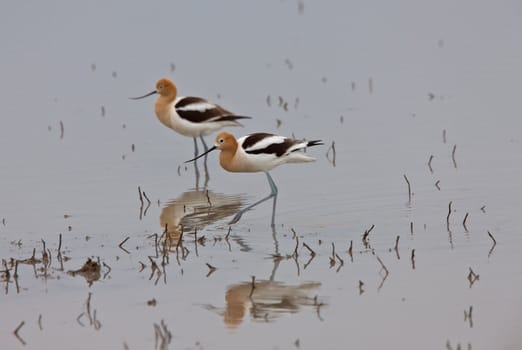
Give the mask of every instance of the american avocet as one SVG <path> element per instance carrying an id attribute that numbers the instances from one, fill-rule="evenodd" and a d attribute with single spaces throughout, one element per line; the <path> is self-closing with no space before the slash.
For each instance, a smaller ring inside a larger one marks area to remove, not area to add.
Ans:
<path id="1" fill-rule="evenodd" d="M 220 150 L 220 165 L 226 170 L 230 172 L 265 172 L 271 191 L 268 196 L 249 206 L 237 212 L 230 224 L 236 223 L 241 217 L 244 212 L 273 197 L 272 226 L 274 226 L 275 209 L 278 190 L 269 172 L 271 170 L 277 166 L 288 163 L 299 163 L 316 161 L 314 158 L 302 152 L 305 148 L 323 144 L 321 140 L 306 141 L 302 140 L 297 140 L 267 133 L 255 133 L 237 139 L 231 134 L 227 132 L 221 132 L 216 137 L 214 146 L 204 153 L 197 157 L 186 162 L 193 161 L 216 149 Z"/>
<path id="2" fill-rule="evenodd" d="M 160 95 L 156 101 L 154 109 L 157 117 L 161 123 L 182 135 L 192 137 L 194 141 L 195 153 L 195 157 L 198 155 L 197 138 L 199 136 L 206 152 L 208 149 L 203 137 L 215 131 L 227 126 L 243 126 L 236 120 L 243 119 L 249 119 L 252 117 L 244 116 L 238 116 L 216 104 L 211 103 L 204 99 L 199 97 L 177 97 L 177 86 L 169 79 L 163 78 L 157 81 L 155 90 L 142 96 L 130 98 L 134 100 L 141 99 L 156 94 Z"/>

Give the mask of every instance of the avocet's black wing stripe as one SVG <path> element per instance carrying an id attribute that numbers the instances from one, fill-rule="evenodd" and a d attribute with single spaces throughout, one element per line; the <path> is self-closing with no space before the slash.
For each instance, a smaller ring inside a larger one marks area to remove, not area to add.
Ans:
<path id="1" fill-rule="evenodd" d="M 194 123 L 226 121 L 233 121 L 239 119 L 246 119 L 251 117 L 241 116 L 235 116 L 234 114 L 218 105 L 209 102 L 203 98 L 195 97 L 184 97 L 175 103 L 175 107 L 177 114 L 183 119 Z"/>
<path id="2" fill-rule="evenodd" d="M 287 153 L 289 149 L 293 144 L 294 146 L 294 141 L 289 139 L 285 139 L 284 143 L 273 144 L 261 149 L 256 149 L 248 151 L 246 151 L 246 153 L 251 154 L 274 154 L 278 157 L 280 157 L 286 153 Z"/>
<path id="3" fill-rule="evenodd" d="M 273 134 L 265 133 L 256 133 L 249 135 L 243 140 L 242 145 L 243 150 L 247 150 L 262 140 L 270 137 L 274 136 Z"/>
<path id="4" fill-rule="evenodd" d="M 198 97 L 187 96 L 180 99 L 175 105 L 176 108 L 182 109 L 190 105 L 208 103 L 208 101 L 202 98 Z"/>
<path id="5" fill-rule="evenodd" d="M 279 157 L 283 155 L 289 151 L 292 146 L 300 142 L 284 137 L 266 133 L 258 133 L 247 136 L 242 143 L 242 147 L 247 154 L 260 154 L 275 155 Z"/>

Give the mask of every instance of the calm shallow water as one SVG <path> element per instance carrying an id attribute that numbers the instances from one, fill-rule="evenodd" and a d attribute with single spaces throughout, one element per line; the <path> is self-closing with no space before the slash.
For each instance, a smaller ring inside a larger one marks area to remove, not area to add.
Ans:
<path id="1" fill-rule="evenodd" d="M 57 2 L 14 4 L 0 15 L 3 50 L 1 70 L 0 187 L 0 258 L 8 260 L 42 256 L 42 238 L 53 259 L 46 265 L 18 265 L 18 280 L 1 278 L 0 340 L 7 349 L 24 347 L 11 332 L 24 320 L 19 333 L 27 348 L 155 348 L 155 326 L 163 321 L 172 336 L 169 348 L 219 349 L 224 348 L 373 348 L 474 349 L 519 349 L 522 341 L 518 331 L 521 315 L 520 225 L 522 157 L 519 93 L 522 87 L 521 4 L 478 2 L 423 4 L 414 2 L 363 4 L 305 4 L 287 0 L 254 4 L 223 2 L 131 5 L 117 2 L 65 5 Z M 228 174 L 218 167 L 217 154 L 208 155 L 209 182 L 206 189 L 203 164 L 199 162 L 200 179 L 196 182 L 193 167 L 182 162 L 192 157 L 192 141 L 163 128 L 152 113 L 153 98 L 136 102 L 126 98 L 149 92 L 161 75 L 175 79 L 182 94 L 204 96 L 236 112 L 255 116 L 234 134 L 267 131 L 325 141 L 325 146 L 310 149 L 317 163 L 285 166 L 271 172 L 279 188 L 275 231 L 270 230 L 270 202 L 255 208 L 229 229 L 228 222 L 236 210 L 266 195 L 269 187 L 263 174 Z M 98 279 L 92 283 L 66 272 L 79 269 L 90 256 L 101 263 Z M 167 224 L 172 241 L 164 258 L 154 240 Z M 150 207 L 140 209 L 138 185 L 152 201 Z M 56 257 L 60 232 L 62 236 L 63 269 Z M 190 232 L 177 247 L 180 222 Z M 333 141 L 336 149 L 335 167 L 326 153 Z M 413 194 L 410 204 L 404 173 L 411 183 Z M 470 268 L 480 277 L 472 285 L 468 279 Z M 372 226 L 366 247 L 361 238 Z M 279 103 L 279 95 L 288 104 L 287 111 Z M 453 206 L 447 226 L 448 202 Z M 494 248 L 488 230 L 497 238 Z M 331 260 L 333 243 L 338 256 Z M 314 258 L 302 243 L 314 250 Z M 472 306 L 472 318 L 464 318 Z"/>

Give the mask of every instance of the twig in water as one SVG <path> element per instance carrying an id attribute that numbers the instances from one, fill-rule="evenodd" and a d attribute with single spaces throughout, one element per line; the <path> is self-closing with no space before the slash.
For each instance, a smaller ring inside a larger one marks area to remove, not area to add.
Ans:
<path id="1" fill-rule="evenodd" d="M 101 264 L 109 270 L 105 273 L 103 278 L 105 279 L 112 270 L 110 266 L 104 262 Z"/>
<path id="2" fill-rule="evenodd" d="M 431 173 L 433 173 L 433 169 L 431 163 L 434 157 L 435 156 L 431 155 L 430 156 L 428 163 L 428 166 Z"/>
<path id="3" fill-rule="evenodd" d="M 191 251 L 187 250 L 189 249 L 183 246 L 182 249 L 182 260 L 186 260 L 186 259 L 188 256 L 190 252 Z"/>
<path id="4" fill-rule="evenodd" d="M 42 255 L 42 261 L 44 265 L 47 265 L 49 260 L 49 254 L 47 253 L 46 244 L 45 240 L 42 239 L 43 248 Z"/>
<path id="5" fill-rule="evenodd" d="M 469 271 L 467 278 L 470 284 L 469 285 L 470 289 L 474 283 L 478 280 L 479 280 L 479 275 L 474 272 L 470 266 Z"/>
<path id="6" fill-rule="evenodd" d="M 443 130 L 442 134 L 443 140 L 444 145 L 447 141 L 446 136 L 446 129 L 443 129 Z"/>
<path id="7" fill-rule="evenodd" d="M 155 236 L 154 237 L 155 241 L 155 255 L 156 259 L 159 255 L 158 242 L 158 235 L 156 232 L 155 234 L 151 236 Z M 168 236 L 168 223 L 165 224 L 165 229 L 163 233 L 163 234 L 165 237 L 165 242 Z M 149 237 L 146 238 L 149 238 L 150 236 Z"/>
<path id="8" fill-rule="evenodd" d="M 333 166 L 334 168 L 336 165 L 336 156 L 335 141 L 332 141 L 332 143 L 330 147 L 328 149 L 326 153 L 326 157 L 327 159 Z M 332 157 L 330 160 L 330 150 L 332 153 Z"/>
<path id="9" fill-rule="evenodd" d="M 213 266 L 208 263 L 206 263 L 206 265 L 209 269 L 209 271 L 206 276 L 207 277 L 208 277 L 214 272 L 218 269 L 217 268 Z"/>
<path id="10" fill-rule="evenodd" d="M 412 268 L 414 271 L 415 267 L 415 249 L 412 249 L 411 256 L 411 260 Z"/>
<path id="11" fill-rule="evenodd" d="M 362 240 L 362 241 L 365 248 L 369 248 L 369 242 L 368 237 L 370 233 L 373 229 L 375 225 L 373 224 L 368 231 L 367 229 L 363 235 Z"/>
<path id="12" fill-rule="evenodd" d="M 377 291 L 381 291 L 380 290 L 382 287 L 389 274 L 389 272 L 388 270 L 382 261 L 379 256 L 376 255 L 376 257 L 385 273 L 379 286 L 378 287 Z"/>
<path id="13" fill-rule="evenodd" d="M 451 152 L 451 158 L 453 161 L 453 166 L 454 166 L 456 170 L 457 168 L 457 162 L 455 160 L 455 152 L 457 149 L 457 145 L 455 145 L 454 144 L 453 149 Z"/>
<path id="14" fill-rule="evenodd" d="M 358 285 L 359 291 L 359 295 L 362 295 L 364 292 L 363 285 L 364 287 L 364 282 L 360 280 L 359 281 Z"/>
<path id="15" fill-rule="evenodd" d="M 58 248 L 57 259 L 60 259 L 61 255 L 62 238 L 62 235 L 60 232 L 59 237 L 59 241 Z"/>
<path id="16" fill-rule="evenodd" d="M 485 211 L 486 205 L 484 205 L 479 209 L 484 213 L 485 213 Z"/>
<path id="17" fill-rule="evenodd" d="M 395 242 L 394 250 L 396 253 L 398 259 L 400 260 L 399 251 L 398 253 L 398 248 L 400 237 L 401 236 L 397 235 Z"/>
<path id="18" fill-rule="evenodd" d="M 406 175 L 404 173 L 403 176 L 407 184 L 408 188 L 408 203 L 411 204 L 411 199 L 412 195 L 410 182 L 409 181 Z"/>
<path id="19" fill-rule="evenodd" d="M 139 199 L 141 204 L 140 207 L 140 211 L 139 218 L 141 221 L 143 214 L 143 208 L 144 204 L 142 192 L 140 186 L 138 186 Z"/>
<path id="20" fill-rule="evenodd" d="M 352 241 L 351 239 L 350 244 L 348 251 L 349 257 L 350 255 L 351 262 L 353 262 L 353 239 Z"/>
<path id="21" fill-rule="evenodd" d="M 85 326 L 81 321 L 81 319 L 85 314 L 85 312 L 82 312 L 76 319 L 77 323 L 81 325 L 82 327 L 86 327 Z"/>
<path id="22" fill-rule="evenodd" d="M 143 212 L 143 215 L 146 216 L 146 214 L 151 204 L 151 202 L 147 195 L 146 194 L 144 190 L 143 192 L 142 190 L 143 196 L 147 201 L 148 203 L 146 207 Z"/>
<path id="23" fill-rule="evenodd" d="M 151 202 L 147 195 L 146 195 L 145 191 L 142 191 L 143 197 L 147 200 L 149 207 L 151 203 Z"/>
<path id="24" fill-rule="evenodd" d="M 309 260 L 304 264 L 303 268 L 306 269 L 307 267 L 312 261 L 315 257 L 315 255 L 311 253 Z"/>
<path id="25" fill-rule="evenodd" d="M 19 261 L 17 259 L 15 262 L 15 267 L 13 277 L 16 280 L 18 277 L 18 272 L 17 274 L 18 265 Z"/>
<path id="26" fill-rule="evenodd" d="M 130 252 L 123 247 L 123 243 L 124 245 L 130 238 L 131 237 L 126 237 L 119 245 L 118 244 L 119 248 L 126 252 L 128 254 L 130 254 Z"/>
<path id="27" fill-rule="evenodd" d="M 410 222 L 410 232 L 412 236 L 413 234 L 413 222 Z"/>
<path id="28" fill-rule="evenodd" d="M 311 256 L 314 257 L 316 255 L 315 251 L 310 248 L 305 242 L 303 242 L 303 246 L 308 249 L 308 252 L 309 250 Z"/>
<path id="29" fill-rule="evenodd" d="M 64 137 L 64 125 L 62 121 L 61 120 L 59 121 L 60 127 L 60 139 L 63 139 Z"/>
<path id="30" fill-rule="evenodd" d="M 447 223 L 447 229 L 449 233 L 450 231 L 449 225 L 450 225 L 449 221 L 452 210 L 451 205 L 452 207 L 452 201 L 450 201 L 448 205 Z"/>
<path id="31" fill-rule="evenodd" d="M 40 331 L 41 330 L 43 330 L 42 323 L 42 315 L 40 314 L 38 318 L 38 323 Z"/>
<path id="32" fill-rule="evenodd" d="M 43 262 L 39 259 L 35 258 L 35 256 L 36 248 L 33 248 L 33 252 L 31 257 L 30 258 L 22 259 L 24 260 L 19 260 L 19 262 L 25 264 L 33 265 Z"/>
<path id="33" fill-rule="evenodd" d="M 336 257 L 329 257 L 330 264 L 330 268 L 333 268 L 331 267 L 335 266 L 336 261 L 335 258 Z"/>
<path id="34" fill-rule="evenodd" d="M 464 218 L 462 223 L 466 233 L 467 231 L 468 233 L 468 229 L 466 225 L 466 222 L 469 215 L 469 213 L 467 212 Z"/>
<path id="35" fill-rule="evenodd" d="M 314 306 L 316 306 L 316 313 L 320 321 L 324 321 L 320 314 L 320 308 L 325 305 L 324 304 L 323 302 L 318 302 L 318 299 L 317 294 L 314 298 Z"/>
<path id="36" fill-rule="evenodd" d="M 141 204 L 142 207 L 144 204 L 142 192 L 140 186 L 138 186 L 139 199 Z"/>
<path id="37" fill-rule="evenodd" d="M 493 241 L 493 245 L 494 247 L 497 243 L 496 240 L 493 236 L 489 230 L 487 231 L 489 236 L 492 240 Z"/>
<path id="38" fill-rule="evenodd" d="M 470 306 L 469 309 L 469 311 L 464 310 L 464 321 L 469 321 L 469 324 L 470 328 L 473 328 L 473 321 L 472 316 L 473 306 Z"/>
<path id="39" fill-rule="evenodd" d="M 163 320 L 162 319 L 160 324 L 161 325 L 159 325 L 155 323 L 153 325 L 155 333 L 155 349 L 163 350 L 167 350 L 172 338 L 172 334 L 171 333 L 167 328 L 167 326 Z M 160 341 L 158 345 L 158 340 Z"/>
<path id="40" fill-rule="evenodd" d="M 156 262 L 153 260 L 151 256 L 148 256 L 149 259 L 151 263 L 151 273 L 149 277 L 149 280 L 153 280 L 152 279 L 157 270 L 157 278 L 155 282 L 155 286 L 157 283 L 161 275 L 161 271 L 158 266 Z"/>
<path id="41" fill-rule="evenodd" d="M 378 255 L 376 255 L 376 257 L 382 268 L 385 272 L 387 275 L 389 272 L 388 270 Z"/>
<path id="42" fill-rule="evenodd" d="M 343 264 L 344 266 L 344 261 L 336 252 L 335 256 L 339 261 L 342 267 Z"/>
<path id="43" fill-rule="evenodd" d="M 13 332 L 13 333 L 18 340 L 25 346 L 26 344 L 26 342 L 22 339 L 18 333 L 21 328 L 22 328 L 25 323 L 25 321 L 22 321 L 16 328 Z"/>
<path id="44" fill-rule="evenodd" d="M 487 231 L 490 238 L 492 239 L 493 243 L 493 244 L 490 249 L 488 254 L 488 258 L 490 257 L 497 243 L 495 239 L 489 230 Z"/>
<path id="45" fill-rule="evenodd" d="M 298 253 L 299 239 L 297 235 L 295 237 L 296 243 L 294 251 L 292 256 L 296 259 L 297 262 Z"/>
<path id="46" fill-rule="evenodd" d="M 440 180 L 438 180 L 435 182 L 435 186 L 440 192 L 440 186 L 439 183 L 440 185 Z"/>

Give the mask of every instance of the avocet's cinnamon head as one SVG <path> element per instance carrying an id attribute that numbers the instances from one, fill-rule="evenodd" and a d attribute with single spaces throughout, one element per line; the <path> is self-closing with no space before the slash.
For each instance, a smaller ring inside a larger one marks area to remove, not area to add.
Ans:
<path id="1" fill-rule="evenodd" d="M 223 151 L 235 151 L 237 147 L 237 142 L 235 138 L 231 133 L 225 132 L 221 132 L 216 136 L 215 143 L 215 147 L 220 150 Z"/>
<path id="2" fill-rule="evenodd" d="M 163 79 L 158 80 L 156 84 L 156 89 L 149 93 L 142 96 L 136 97 L 132 97 L 129 99 L 136 100 L 142 99 L 155 94 L 158 94 L 163 97 L 167 100 L 166 102 L 170 102 L 174 101 L 177 95 L 177 89 L 175 85 L 171 80 L 166 78 L 161 78 Z M 161 105 L 165 103 L 165 99 L 159 103 Z"/>
<path id="3" fill-rule="evenodd" d="M 173 97 L 175 98 L 177 94 L 177 89 L 175 85 L 171 80 L 166 78 L 161 78 L 163 79 L 158 80 L 156 84 L 156 92 L 162 96 L 169 97 Z"/>

